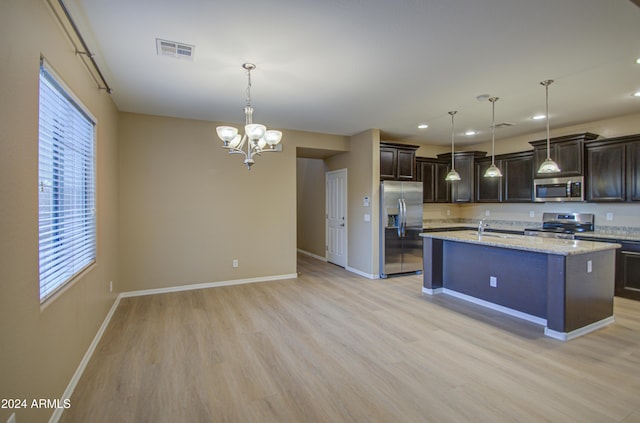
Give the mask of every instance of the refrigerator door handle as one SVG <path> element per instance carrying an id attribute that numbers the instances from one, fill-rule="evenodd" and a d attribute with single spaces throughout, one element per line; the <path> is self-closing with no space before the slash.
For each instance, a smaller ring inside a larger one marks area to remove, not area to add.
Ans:
<path id="1" fill-rule="evenodd" d="M 397 232 L 398 238 L 401 238 L 402 236 L 402 198 L 398 198 L 398 208 L 397 227 Z"/>
<path id="2" fill-rule="evenodd" d="M 406 221 L 407 215 L 406 204 L 404 198 L 401 199 L 402 205 L 402 227 L 401 236 L 404 238 L 406 235 Z"/>

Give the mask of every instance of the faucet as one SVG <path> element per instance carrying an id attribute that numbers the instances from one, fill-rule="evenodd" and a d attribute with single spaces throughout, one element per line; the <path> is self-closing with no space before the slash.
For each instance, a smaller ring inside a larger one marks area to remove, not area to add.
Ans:
<path id="1" fill-rule="evenodd" d="M 484 231 L 484 230 L 488 225 L 489 224 L 485 223 L 484 219 L 482 219 L 479 221 L 478 230 L 478 236 L 481 237 Z"/>

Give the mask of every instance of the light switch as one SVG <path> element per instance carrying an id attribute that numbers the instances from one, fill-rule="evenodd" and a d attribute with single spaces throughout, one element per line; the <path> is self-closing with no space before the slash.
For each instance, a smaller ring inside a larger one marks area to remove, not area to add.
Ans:
<path id="1" fill-rule="evenodd" d="M 364 214 L 364 221 L 366 222 L 370 222 L 371 220 L 371 215 L 369 214 Z"/>
<path id="2" fill-rule="evenodd" d="M 592 260 L 588 260 L 587 263 L 587 273 L 591 273 L 592 271 Z"/>
<path id="3" fill-rule="evenodd" d="M 365 207 L 369 207 L 370 203 L 370 200 L 368 196 L 365 196 L 363 200 L 363 206 Z"/>

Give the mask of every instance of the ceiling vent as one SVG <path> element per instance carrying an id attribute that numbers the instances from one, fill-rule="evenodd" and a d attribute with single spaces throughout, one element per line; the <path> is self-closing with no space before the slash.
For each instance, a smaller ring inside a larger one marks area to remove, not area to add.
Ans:
<path id="1" fill-rule="evenodd" d="M 194 53 L 195 46 L 193 45 L 160 39 L 156 39 L 157 55 L 192 61 Z"/>
<path id="2" fill-rule="evenodd" d="M 501 128 L 514 126 L 515 125 L 514 123 L 506 122 L 502 122 L 500 123 L 496 123 L 495 126 L 497 128 Z"/>

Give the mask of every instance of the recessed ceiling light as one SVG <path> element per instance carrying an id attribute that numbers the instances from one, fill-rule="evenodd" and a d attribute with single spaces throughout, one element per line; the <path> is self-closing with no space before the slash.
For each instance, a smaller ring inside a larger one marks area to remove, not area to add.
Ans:
<path id="1" fill-rule="evenodd" d="M 640 97 L 640 91 L 637 91 L 632 94 L 634 97 Z"/>
<path id="2" fill-rule="evenodd" d="M 424 129 L 428 128 L 428 124 L 424 123 L 420 124 L 418 126 L 419 129 Z"/>
<path id="3" fill-rule="evenodd" d="M 465 132 L 465 135 L 468 136 L 472 136 L 477 134 L 477 132 L 473 130 L 469 130 Z"/>
<path id="4" fill-rule="evenodd" d="M 636 58 L 636 63 L 639 64 L 640 64 L 640 58 L 638 58 L 637 60 Z"/>
<path id="5" fill-rule="evenodd" d="M 537 114 L 539 115 L 535 115 L 530 118 L 534 120 L 539 120 L 547 118 L 545 114 Z"/>

